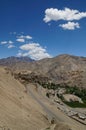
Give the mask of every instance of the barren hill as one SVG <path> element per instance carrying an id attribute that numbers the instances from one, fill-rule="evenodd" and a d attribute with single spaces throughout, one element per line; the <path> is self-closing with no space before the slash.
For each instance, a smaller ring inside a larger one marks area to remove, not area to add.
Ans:
<path id="1" fill-rule="evenodd" d="M 62 129 L 69 130 L 75 130 L 79 129 L 81 130 L 85 130 L 86 127 L 78 122 L 68 117 L 54 106 L 54 103 L 52 106 L 52 103 L 47 99 L 42 96 L 42 94 L 37 92 L 36 86 L 30 84 L 29 83 L 27 87 L 23 86 L 19 81 L 15 79 L 7 69 L 7 68 L 0 67 L 0 130 L 45 130 L 49 129 L 50 130 L 64 130 Z M 49 120 L 49 116 L 52 120 L 53 116 L 55 117 L 55 121 L 54 125 L 53 123 L 51 124 Z"/>
<path id="2" fill-rule="evenodd" d="M 71 86 L 83 87 L 86 88 L 86 59 L 85 57 L 81 57 L 75 56 L 64 54 L 65 55 L 60 55 L 56 57 L 47 59 L 48 58 L 39 61 L 27 62 L 16 62 L 16 64 L 13 64 L 9 63 L 9 67 L 11 68 L 13 72 L 22 72 L 35 73 L 35 75 L 47 76 L 52 82 L 59 84 L 63 84 Z M 7 65 L 3 63 L 2 65 Z"/>
<path id="3" fill-rule="evenodd" d="M 30 95 L 26 94 L 26 91 L 24 86 L 18 81 L 13 78 L 11 74 L 7 72 L 4 68 L 0 67 L 0 130 L 34 130 L 38 129 L 39 130 L 48 126 L 49 124 L 49 123 L 45 117 L 42 115 L 45 115 L 42 109 L 39 104 L 32 99 Z"/>
<path id="4" fill-rule="evenodd" d="M 4 66 L 2 65 L 7 66 L 13 66 L 17 64 L 22 62 L 23 64 L 23 62 L 26 63 L 34 61 L 34 60 L 28 57 L 17 57 L 11 56 L 11 57 L 0 59 L 0 65 Z"/>

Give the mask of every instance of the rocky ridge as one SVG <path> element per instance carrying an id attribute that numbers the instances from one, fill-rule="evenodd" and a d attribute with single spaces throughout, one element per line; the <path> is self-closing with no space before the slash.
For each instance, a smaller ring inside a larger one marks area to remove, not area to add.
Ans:
<path id="1" fill-rule="evenodd" d="M 12 61 L 13 63 L 13 59 L 10 63 L 6 64 L 2 63 L 0 59 L 0 64 L 3 65 L 7 66 L 12 69 L 11 70 L 11 71 L 17 73 L 21 72 L 22 73 L 26 73 L 31 74 L 32 72 L 35 76 L 38 75 L 36 76 L 46 77 L 50 79 L 52 83 L 53 82 L 57 84 L 60 84 L 72 86 L 76 86 L 81 88 L 82 87 L 86 88 L 86 59 L 85 57 L 81 57 L 75 56 L 64 54 L 65 55 L 60 55 L 53 58 L 47 58 L 42 60 L 30 62 L 24 62 L 21 60 L 20 62 L 16 62 L 16 64 L 11 64 Z"/>

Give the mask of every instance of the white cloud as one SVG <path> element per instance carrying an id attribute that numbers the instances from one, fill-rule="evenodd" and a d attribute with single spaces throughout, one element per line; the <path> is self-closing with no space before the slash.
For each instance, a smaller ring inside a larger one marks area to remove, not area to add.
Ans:
<path id="1" fill-rule="evenodd" d="M 14 48 L 15 46 L 11 44 L 12 45 L 8 45 L 9 50 L 10 48 Z"/>
<path id="2" fill-rule="evenodd" d="M 27 44 L 20 46 L 20 49 L 23 50 L 16 55 L 19 56 L 28 56 L 32 58 L 32 59 L 39 60 L 45 58 L 50 58 L 51 56 L 47 53 L 46 49 L 41 46 L 39 45 L 41 44 L 35 43 L 31 43 Z"/>
<path id="3" fill-rule="evenodd" d="M 18 57 L 22 57 L 23 55 L 21 51 L 19 50 L 18 54 L 17 55 Z"/>
<path id="4" fill-rule="evenodd" d="M 31 40 L 33 38 L 31 36 L 27 35 L 26 36 L 22 35 L 21 36 L 17 36 L 17 37 L 16 41 L 19 42 L 25 42 L 25 40 Z"/>
<path id="5" fill-rule="evenodd" d="M 18 36 L 19 39 L 30 39 L 28 40 L 32 39 L 32 37 L 28 35 L 24 36 L 25 35 Z"/>
<path id="6" fill-rule="evenodd" d="M 9 43 L 6 41 L 1 41 L 2 46 L 3 45 Z"/>
<path id="7" fill-rule="evenodd" d="M 28 35 L 24 37 L 27 39 L 32 39 L 32 37 Z"/>
<path id="8" fill-rule="evenodd" d="M 9 39 L 8 44 L 13 44 L 14 42 L 10 40 Z"/>
<path id="9" fill-rule="evenodd" d="M 2 46 L 3 45 L 8 44 L 13 44 L 14 42 L 10 40 L 8 41 L 1 41 Z"/>
<path id="10" fill-rule="evenodd" d="M 52 21 L 64 20 L 68 21 L 79 20 L 86 17 L 86 12 L 80 12 L 77 10 L 70 9 L 68 8 L 64 8 L 64 10 L 60 10 L 55 8 L 49 8 L 45 10 L 45 15 L 44 19 L 43 19 L 46 23 L 51 21 L 54 20 Z"/>
<path id="11" fill-rule="evenodd" d="M 37 43 L 30 43 L 28 44 L 27 44 L 20 46 L 20 49 L 27 51 L 27 50 L 38 49 L 38 48 L 42 49 L 42 47 L 39 47 L 41 46 Z"/>
<path id="12" fill-rule="evenodd" d="M 15 40 L 18 42 L 25 42 L 25 39 L 21 38 L 19 38 Z"/>
<path id="13" fill-rule="evenodd" d="M 80 27 L 78 22 L 69 22 L 65 24 L 60 24 L 59 26 L 63 28 L 65 30 L 74 30 L 76 28 L 80 28 Z"/>

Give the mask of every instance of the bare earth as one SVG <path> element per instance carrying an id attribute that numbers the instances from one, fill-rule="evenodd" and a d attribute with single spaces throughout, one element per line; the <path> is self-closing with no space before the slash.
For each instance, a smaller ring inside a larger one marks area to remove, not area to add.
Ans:
<path id="1" fill-rule="evenodd" d="M 26 94 L 25 89 L 25 87 L 11 76 L 10 74 L 6 74 L 6 71 L 2 68 L 0 68 L 0 130 L 40 130 L 42 128 L 49 126 L 49 122 L 47 120 L 44 116 L 44 113 L 42 109 L 38 103 L 34 101 L 30 95 Z"/>
<path id="2" fill-rule="evenodd" d="M 54 130 L 70 130 L 69 127 L 72 130 L 86 130 L 86 126 L 79 123 L 68 117 L 63 113 L 56 108 L 51 102 L 40 94 L 32 84 L 28 85 L 26 89 L 19 81 L 15 80 L 13 76 L 11 76 L 11 74 L 6 72 L 6 70 L 2 67 L 0 67 L 0 130 L 45 130 L 49 129 Z M 52 124 L 51 126 L 50 122 L 53 117 L 55 118 L 55 124 Z"/>

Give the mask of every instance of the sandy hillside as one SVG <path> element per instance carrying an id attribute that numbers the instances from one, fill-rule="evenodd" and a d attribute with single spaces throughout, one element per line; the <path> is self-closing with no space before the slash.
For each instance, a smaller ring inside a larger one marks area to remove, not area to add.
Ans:
<path id="1" fill-rule="evenodd" d="M 34 86 L 29 85 L 25 88 L 18 80 L 14 79 L 14 78 L 5 68 L 1 67 L 0 68 L 0 130 L 63 130 L 85 130 L 86 127 L 75 121 L 71 119 L 55 108 L 55 106 L 50 103 L 47 99 L 43 97 L 41 91 L 40 94 L 37 93 Z M 48 118 L 49 114 L 51 117 L 55 116 L 57 121 L 56 123 L 51 125 L 49 122 Z M 70 128 L 71 125 L 71 129 Z"/>
<path id="2" fill-rule="evenodd" d="M 41 106 L 38 105 L 30 96 L 25 93 L 25 87 L 12 77 L 11 74 L 7 73 L 1 66 L 0 68 L 0 130 L 4 130 L 2 129 L 9 130 L 39 130 L 48 126 L 49 124 L 47 120 L 43 115 L 44 115 L 44 111 L 43 113 Z"/>

